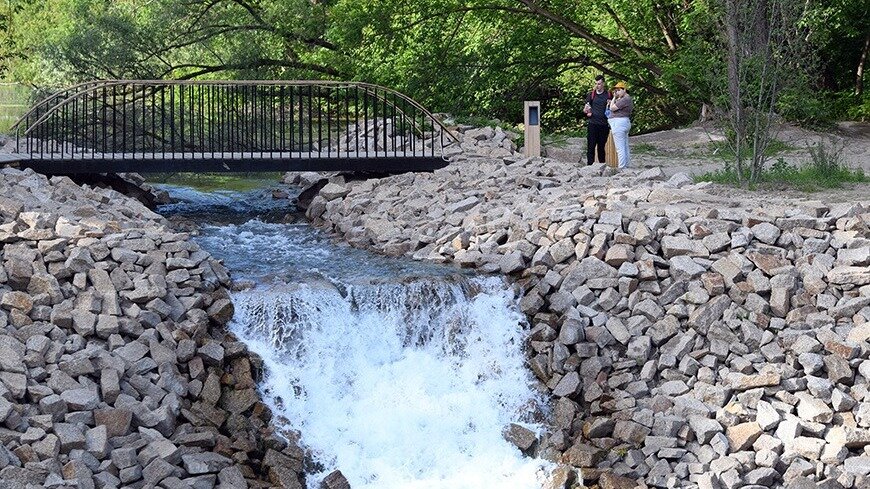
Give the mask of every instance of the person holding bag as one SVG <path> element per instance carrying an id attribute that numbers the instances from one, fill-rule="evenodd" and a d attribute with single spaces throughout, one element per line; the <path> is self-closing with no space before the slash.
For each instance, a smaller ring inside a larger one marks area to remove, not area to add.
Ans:
<path id="1" fill-rule="evenodd" d="M 626 85 L 622 82 L 618 82 L 613 88 L 613 97 L 608 103 L 608 108 L 610 112 L 608 123 L 613 134 L 613 138 L 618 158 L 618 168 L 622 169 L 630 167 L 630 153 L 628 137 L 631 126 L 630 117 L 632 113 L 634 106 L 632 99 L 626 90 Z"/>
<path id="2" fill-rule="evenodd" d="M 596 147 L 599 162 L 605 162 L 605 147 L 610 130 L 608 125 L 606 112 L 611 96 L 606 88 L 603 75 L 597 75 L 595 78 L 595 87 L 586 97 L 586 103 L 584 107 L 584 112 L 588 120 L 587 143 L 587 164 L 590 165 L 595 161 Z"/>

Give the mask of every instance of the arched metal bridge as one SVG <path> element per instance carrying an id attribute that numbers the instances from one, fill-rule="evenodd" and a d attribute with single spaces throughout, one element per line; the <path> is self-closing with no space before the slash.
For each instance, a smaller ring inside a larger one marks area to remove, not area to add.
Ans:
<path id="1" fill-rule="evenodd" d="M 382 172 L 428 171 L 446 166 L 445 148 L 458 141 L 425 107 L 395 90 L 367 83 L 324 81 L 148 81 L 108 80 L 83 83 L 56 93 L 39 102 L 14 125 L 19 165 L 49 174 L 72 174 L 125 172 L 182 172 L 324 171 L 335 170 Z"/>

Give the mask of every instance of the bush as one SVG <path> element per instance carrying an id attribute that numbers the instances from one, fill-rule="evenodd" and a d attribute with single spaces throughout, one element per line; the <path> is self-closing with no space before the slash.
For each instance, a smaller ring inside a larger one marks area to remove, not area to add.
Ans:
<path id="1" fill-rule="evenodd" d="M 850 90 L 834 94 L 835 101 L 832 105 L 834 113 L 834 119 L 839 120 L 853 120 L 866 121 L 870 120 L 870 91 L 865 91 L 861 96 L 857 96 Z"/>
<path id="2" fill-rule="evenodd" d="M 802 89 L 784 91 L 780 95 L 777 108 L 780 115 L 786 120 L 803 126 L 818 127 L 828 125 L 837 118 L 836 110 L 831 102 L 831 93 Z"/>
<path id="3" fill-rule="evenodd" d="M 715 141 L 710 143 L 711 153 L 729 162 L 736 159 L 734 152 L 733 145 L 724 141 Z M 779 153 L 795 149 L 784 142 L 777 139 L 771 139 L 764 151 L 764 154 L 769 157 L 777 155 Z M 752 147 L 747 140 L 742 146 L 744 158 L 751 158 L 752 154 Z M 728 137 L 734 137 L 730 135 Z"/>

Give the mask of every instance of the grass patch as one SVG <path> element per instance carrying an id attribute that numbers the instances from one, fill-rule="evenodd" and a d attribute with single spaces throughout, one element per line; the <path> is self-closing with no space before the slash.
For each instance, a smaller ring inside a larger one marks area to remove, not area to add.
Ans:
<path id="1" fill-rule="evenodd" d="M 801 166 L 790 165 L 781 157 L 769 167 L 763 170 L 758 179 L 750 188 L 767 188 L 779 186 L 793 187 L 806 192 L 811 192 L 826 188 L 838 188 L 845 184 L 870 182 L 870 176 L 864 174 L 863 170 L 850 168 L 844 161 L 842 154 L 843 146 L 828 146 L 823 143 L 807 147 L 811 161 Z M 738 185 L 740 181 L 736 170 L 730 167 L 721 170 L 707 173 L 694 178 L 699 182 L 711 182 L 729 185 Z M 748 181 L 750 171 L 746 170 L 743 181 Z"/>
<path id="2" fill-rule="evenodd" d="M 658 149 L 653 145 L 649 143 L 639 143 L 631 146 L 631 152 L 635 154 L 645 154 L 649 155 L 658 153 Z"/>
<path id="3" fill-rule="evenodd" d="M 567 146 L 569 138 L 586 138 L 586 130 L 571 129 L 542 135 L 542 144 L 549 146 L 561 148 Z"/>
<path id="4" fill-rule="evenodd" d="M 278 172 L 268 173 L 239 173 L 235 174 L 219 173 L 156 173 L 147 175 L 148 183 L 161 183 L 188 187 L 207 192 L 224 190 L 242 192 L 277 184 L 281 181 L 283 174 Z"/>
<path id="5" fill-rule="evenodd" d="M 725 141 L 715 141 L 710 143 L 710 148 L 711 154 L 727 160 L 736 160 L 732 146 Z M 798 149 L 776 139 L 772 139 L 769 143 L 764 153 L 768 158 L 784 152 Z M 752 147 L 745 146 L 743 149 L 745 159 L 752 159 Z"/>
<path id="6" fill-rule="evenodd" d="M 629 450 L 629 448 L 625 446 L 621 446 L 621 447 L 614 448 L 613 451 L 619 458 L 624 458 L 627 454 Z"/>

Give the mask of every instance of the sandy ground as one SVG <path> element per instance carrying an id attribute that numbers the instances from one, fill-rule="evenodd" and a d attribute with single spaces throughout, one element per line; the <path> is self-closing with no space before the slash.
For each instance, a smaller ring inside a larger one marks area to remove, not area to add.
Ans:
<path id="1" fill-rule="evenodd" d="M 661 167 L 668 176 L 681 171 L 695 176 L 724 168 L 725 162 L 720 155 L 715 154 L 715 141 L 722 141 L 722 135 L 709 127 L 699 125 L 691 127 L 644 134 L 630 138 L 633 166 L 637 168 Z M 842 122 L 829 133 L 817 132 L 785 125 L 777 130 L 777 137 L 787 148 L 771 157 L 770 164 L 781 158 L 790 164 L 799 165 L 809 161 L 808 146 L 824 142 L 827 147 L 842 148 L 842 157 L 846 164 L 853 168 L 861 168 L 865 174 L 870 175 L 870 123 Z M 767 188 L 755 191 L 748 191 L 715 185 L 711 192 L 732 195 L 736 192 L 752 198 L 770 198 L 790 200 L 819 200 L 827 202 L 870 201 L 870 183 L 849 185 L 836 189 L 825 189 L 809 192 L 786 188 Z M 568 161 L 585 161 L 586 138 L 569 138 L 550 144 L 543 144 L 547 156 Z"/>

